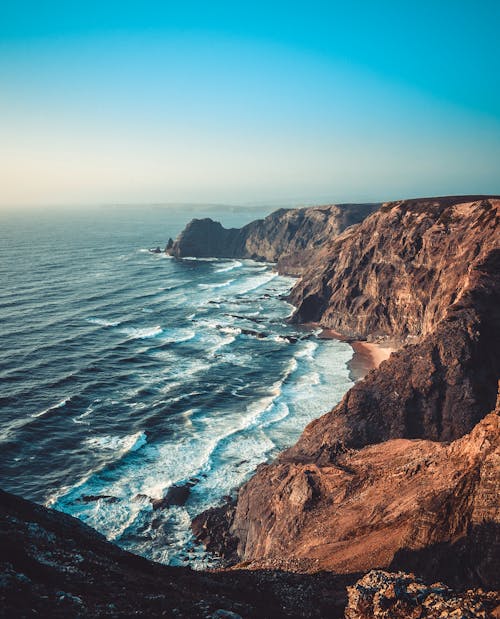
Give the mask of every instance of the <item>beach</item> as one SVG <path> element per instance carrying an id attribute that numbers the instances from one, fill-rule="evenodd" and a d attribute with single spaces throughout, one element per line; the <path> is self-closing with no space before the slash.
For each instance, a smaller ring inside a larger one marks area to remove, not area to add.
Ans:
<path id="1" fill-rule="evenodd" d="M 348 342 L 353 349 L 354 353 L 352 358 L 348 364 L 353 380 L 357 381 L 363 379 L 368 372 L 378 367 L 382 361 L 386 360 L 396 348 L 385 343 L 369 342 L 361 340 L 351 341 L 346 338 L 334 330 L 326 328 L 317 336 L 322 339 L 335 339 Z"/>

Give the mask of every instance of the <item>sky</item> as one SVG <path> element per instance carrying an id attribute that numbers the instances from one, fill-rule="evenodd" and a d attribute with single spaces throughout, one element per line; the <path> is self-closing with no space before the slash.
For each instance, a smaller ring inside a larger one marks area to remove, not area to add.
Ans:
<path id="1" fill-rule="evenodd" d="M 191 202 L 245 204 L 291 204 L 380 200 L 419 196 L 477 193 L 500 194 L 500 2 L 496 0 L 462 0 L 282 1 L 100 1 L 3 0 L 0 6 L 0 206 L 117 204 Z"/>

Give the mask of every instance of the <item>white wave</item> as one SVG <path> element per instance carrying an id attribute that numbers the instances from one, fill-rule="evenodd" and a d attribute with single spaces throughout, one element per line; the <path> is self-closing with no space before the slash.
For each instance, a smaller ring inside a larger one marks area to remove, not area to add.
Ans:
<path id="1" fill-rule="evenodd" d="M 56 409 L 64 407 L 71 399 L 71 396 L 62 400 L 56 404 L 45 409 L 39 412 L 35 413 L 31 415 L 32 418 L 36 418 L 41 417 Z"/>
<path id="2" fill-rule="evenodd" d="M 87 322 L 101 326 L 108 327 L 114 327 L 120 324 L 122 322 L 120 321 L 112 321 L 104 319 L 96 318 L 89 318 L 88 317 Z"/>
<path id="3" fill-rule="evenodd" d="M 145 432 L 137 432 L 137 433 L 123 437 L 108 435 L 88 438 L 83 442 L 86 446 L 103 450 L 108 450 L 114 452 L 117 456 L 121 457 L 126 453 L 136 451 L 147 443 L 147 438 Z"/>
<path id="4" fill-rule="evenodd" d="M 161 340 L 170 343 L 179 343 L 183 342 L 188 341 L 196 337 L 196 333 L 193 329 L 179 328 L 177 329 L 167 329 L 163 330 Z"/>
<path id="5" fill-rule="evenodd" d="M 149 338 L 157 336 L 161 334 L 163 330 L 158 324 L 157 326 L 144 328 L 130 328 L 122 329 L 120 332 L 130 337 L 130 339 L 134 339 Z"/>
<path id="6" fill-rule="evenodd" d="M 280 343 L 290 344 L 291 343 L 290 340 L 286 337 L 279 335 L 277 335 L 270 338 L 274 341 Z"/>
<path id="7" fill-rule="evenodd" d="M 261 275 L 253 277 L 246 278 L 241 282 L 243 283 L 233 286 L 232 291 L 236 294 L 244 295 L 254 291 L 264 286 L 269 283 L 273 280 L 278 277 L 278 274 L 274 272 L 270 272 L 266 269 L 267 272 Z"/>
<path id="8" fill-rule="evenodd" d="M 234 279 L 230 279 L 226 281 L 221 283 L 200 284 L 198 284 L 199 289 L 200 288 L 205 289 L 216 289 L 223 288 L 228 286 L 236 280 Z"/>
<path id="9" fill-rule="evenodd" d="M 241 267 L 243 266 L 242 262 L 238 261 L 234 261 L 226 266 L 219 268 L 214 271 L 217 273 L 227 272 Z"/>
<path id="10" fill-rule="evenodd" d="M 231 334 L 236 335 L 241 334 L 241 329 L 237 327 L 227 326 L 221 326 L 219 329 L 221 333 Z"/>
<path id="11" fill-rule="evenodd" d="M 182 260 L 192 261 L 209 262 L 217 262 L 221 259 L 213 257 L 182 257 Z"/>
<path id="12" fill-rule="evenodd" d="M 302 358 L 307 357 L 311 360 L 315 359 L 314 358 L 314 354 L 318 347 L 318 343 L 313 341 L 308 341 L 301 350 L 298 351 L 295 356 L 297 358 Z"/>

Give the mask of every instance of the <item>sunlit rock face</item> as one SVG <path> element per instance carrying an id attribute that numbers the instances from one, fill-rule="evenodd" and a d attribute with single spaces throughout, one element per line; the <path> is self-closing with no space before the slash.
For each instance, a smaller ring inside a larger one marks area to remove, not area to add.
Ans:
<path id="1" fill-rule="evenodd" d="M 370 204 L 357 204 L 335 205 L 297 209 L 279 209 L 263 219 L 255 221 L 239 229 L 226 229 L 219 223 L 208 218 L 192 220 L 167 251 L 177 257 L 190 256 L 201 257 L 249 258 L 279 263 L 279 269 L 283 272 L 299 272 L 306 267 L 314 250 L 337 236 L 348 227 L 358 223 L 381 205 L 371 202 Z"/>
<path id="2" fill-rule="evenodd" d="M 334 410 L 308 424 L 298 442 L 269 465 L 263 465 L 240 491 L 236 505 L 225 511 L 225 523 L 232 552 L 253 567 L 314 570 L 327 569 L 347 573 L 381 567 L 413 569 L 432 578 L 446 577 L 457 585 L 497 586 L 500 513 L 496 499 L 499 485 L 499 433 L 497 396 L 500 367 L 500 249 L 498 199 L 440 198 L 390 203 L 318 250 L 291 296 L 298 309 L 295 318 L 300 321 L 314 320 L 350 336 L 388 336 L 406 344 L 354 386 Z"/>

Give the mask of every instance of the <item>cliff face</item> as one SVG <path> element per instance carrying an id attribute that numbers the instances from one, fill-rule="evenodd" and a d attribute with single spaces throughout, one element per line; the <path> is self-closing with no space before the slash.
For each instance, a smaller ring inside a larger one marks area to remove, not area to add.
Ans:
<path id="1" fill-rule="evenodd" d="M 476 584 L 498 586 L 500 509 L 495 498 L 500 487 L 498 411 L 486 417 L 494 407 L 500 373 L 500 258 L 499 212 L 500 200 L 448 198 L 390 203 L 318 250 L 291 296 L 298 307 L 295 320 L 316 320 L 347 335 L 410 337 L 407 344 L 351 389 L 335 409 L 308 425 L 296 445 L 282 454 L 273 464 L 261 466 L 253 478 L 240 490 L 236 505 L 219 518 L 211 513 L 206 524 L 214 523 L 214 538 L 236 550 L 238 557 L 256 566 L 288 567 L 298 561 L 299 569 L 310 571 L 323 568 L 344 572 L 382 567 L 417 569 L 422 576 L 456 579 L 455 585 Z"/>
<path id="2" fill-rule="evenodd" d="M 296 209 L 279 209 L 264 219 L 255 221 L 239 229 L 225 229 L 221 224 L 210 219 L 193 219 L 167 251 L 177 257 L 189 256 L 202 257 L 249 258 L 274 262 L 283 261 L 283 270 L 301 270 L 306 256 L 330 239 L 335 237 L 348 227 L 361 221 L 380 206 L 379 204 L 348 204 Z"/>
<path id="3" fill-rule="evenodd" d="M 500 586 L 498 549 L 500 541 L 500 507 L 496 498 L 500 481 L 500 421 L 498 409 L 480 422 L 470 434 L 449 444 L 418 440 L 398 439 L 344 453 L 332 464 L 320 466 L 314 463 L 282 462 L 263 467 L 240 491 L 231 532 L 239 539 L 238 556 L 258 567 L 271 566 L 284 567 L 292 558 L 308 570 L 328 569 L 340 573 L 369 570 L 374 567 L 399 567 L 399 562 L 406 562 L 406 567 L 418 568 L 421 576 L 428 578 L 445 577 L 457 586 L 476 585 L 494 588 Z M 427 563 L 416 560 L 420 550 L 439 545 L 441 554 L 435 552 Z"/>
<path id="4" fill-rule="evenodd" d="M 472 200 L 468 198 L 437 198 L 387 203 L 356 227 L 323 247 L 317 252 L 292 293 L 291 301 L 298 308 L 294 319 L 299 322 L 317 321 L 346 335 L 357 338 L 379 336 L 402 337 L 424 335 L 431 332 L 453 304 L 460 304 L 461 297 L 470 287 L 469 279 L 476 266 L 488 260 L 491 252 L 500 246 L 499 215 L 500 199 Z"/>

